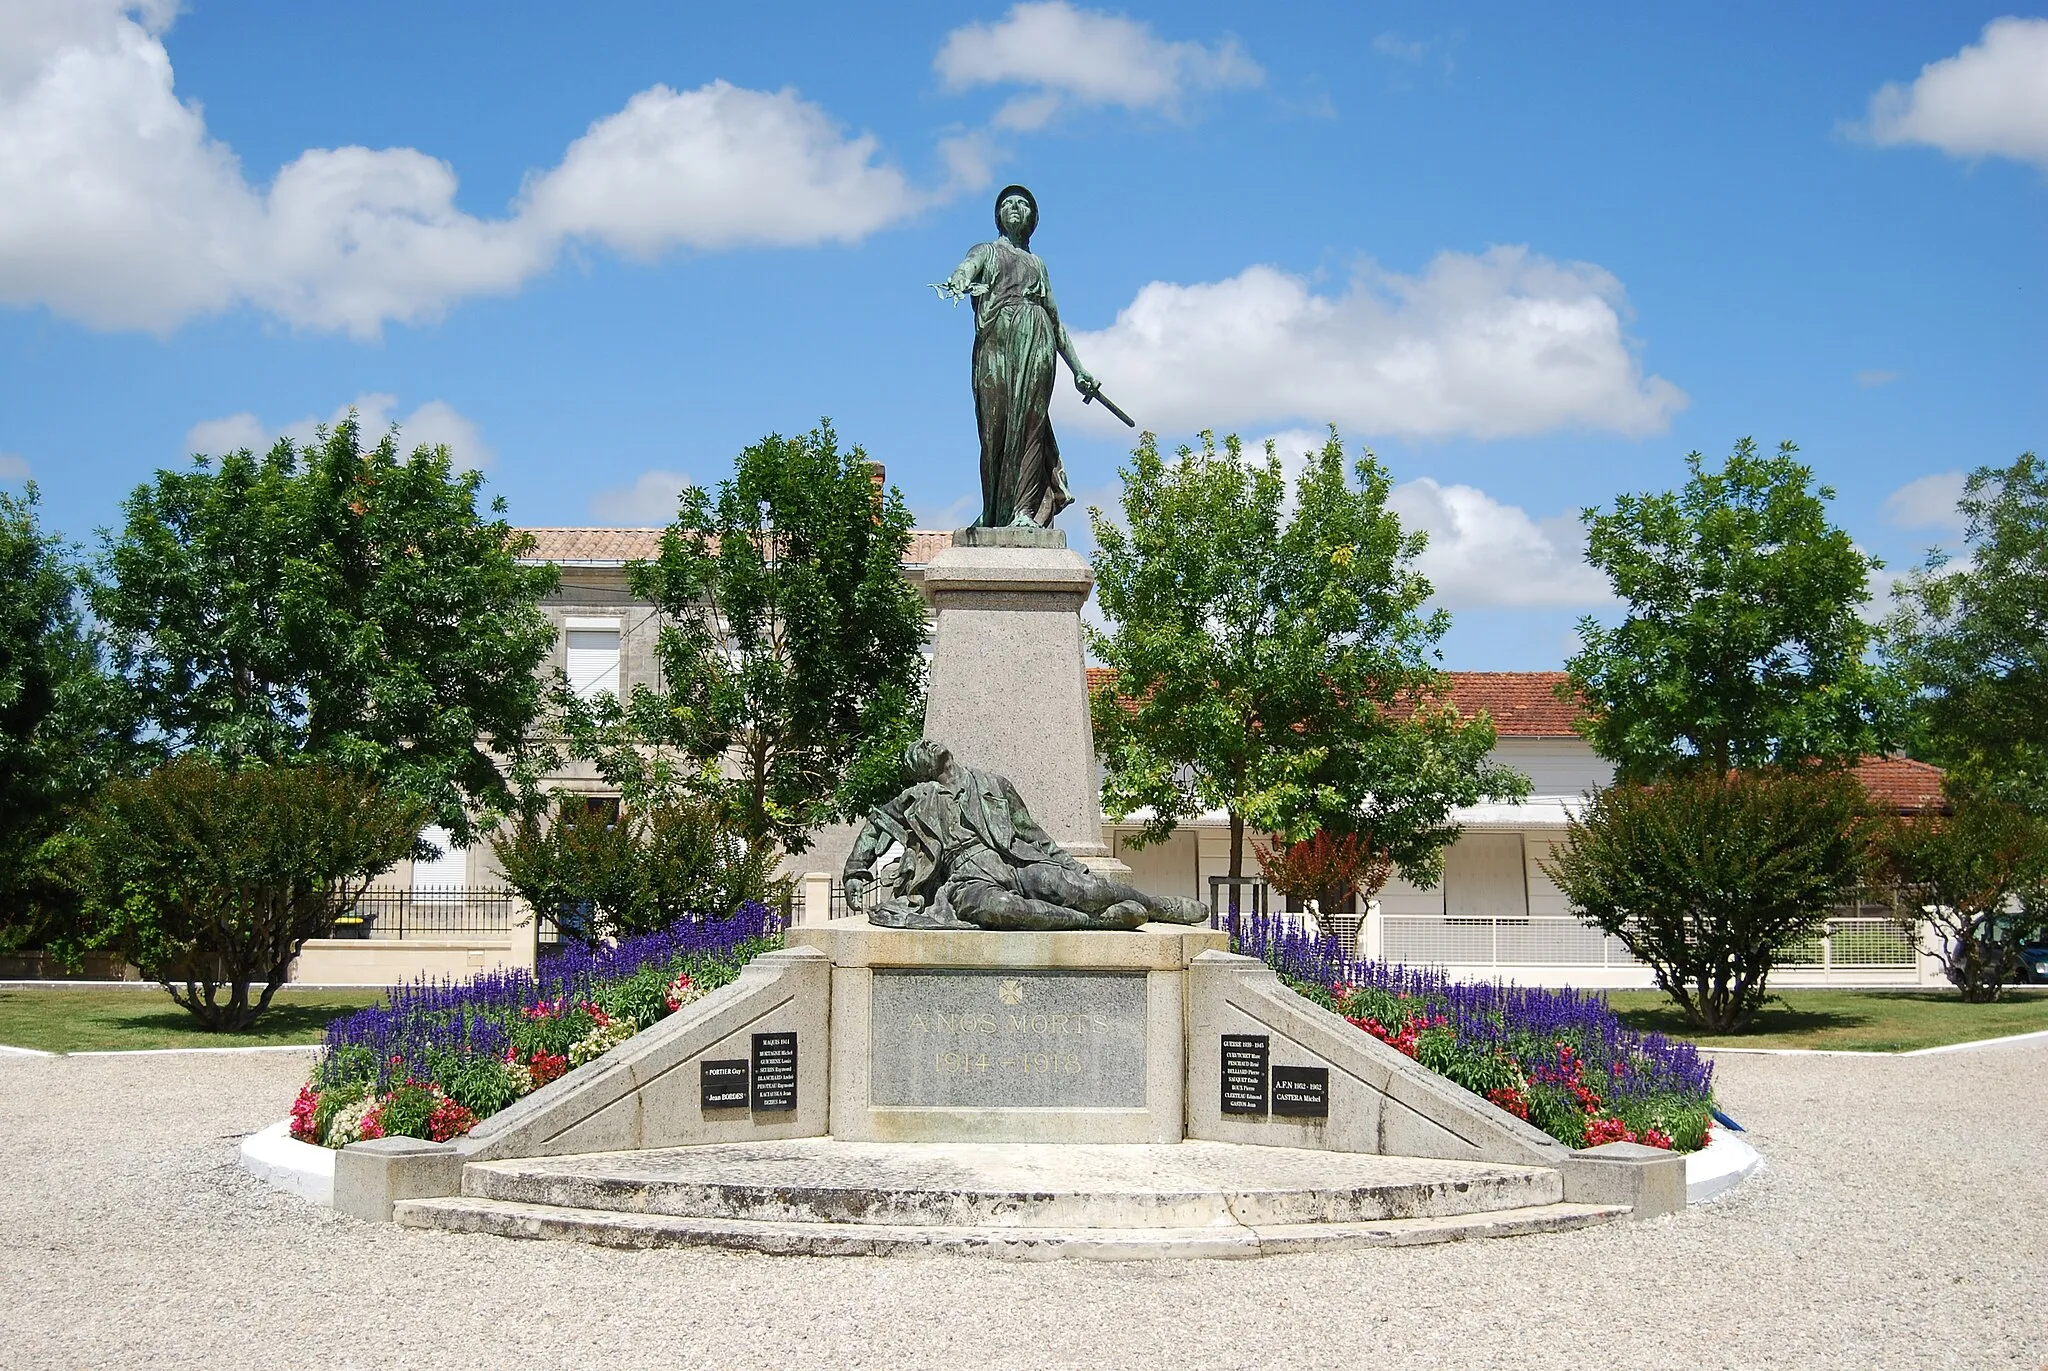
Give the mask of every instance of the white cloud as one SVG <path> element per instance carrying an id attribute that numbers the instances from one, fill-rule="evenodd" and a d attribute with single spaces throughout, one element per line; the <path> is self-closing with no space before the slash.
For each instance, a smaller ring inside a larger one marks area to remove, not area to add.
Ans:
<path id="1" fill-rule="evenodd" d="M 187 431 L 184 450 L 189 454 L 219 455 L 244 450 L 260 453 L 273 444 L 278 435 L 267 429 L 255 414 L 245 411 L 231 415 L 198 422 Z"/>
<path id="2" fill-rule="evenodd" d="M 598 492 L 591 497 L 589 507 L 593 518 L 607 525 L 647 527 L 667 525 L 676 517 L 679 496 L 694 484 L 684 474 L 660 469 L 651 469 L 640 474 L 630 486 L 609 488 Z"/>
<path id="3" fill-rule="evenodd" d="M 1987 23 L 1978 42 L 1925 67 L 1911 85 L 1887 84 L 1872 96 L 1863 130 L 1878 145 L 1929 145 L 1958 158 L 2001 156 L 2048 168 L 2048 18 L 2003 17 Z"/>
<path id="4" fill-rule="evenodd" d="M 186 452 L 216 455 L 245 448 L 261 454 L 283 436 L 302 444 L 313 440 L 319 426 L 339 424 L 354 408 L 365 446 L 379 441 L 394 421 L 399 425 L 399 449 L 405 454 L 420 446 L 448 446 L 456 469 L 488 470 L 496 456 L 474 422 L 441 399 L 427 401 L 405 416 L 394 418 L 397 397 L 386 393 L 363 393 L 325 418 L 308 415 L 273 429 L 265 425 L 254 413 L 244 412 L 197 423 L 186 433 Z"/>
<path id="5" fill-rule="evenodd" d="M 978 491 L 965 492 L 948 504 L 941 506 L 920 503 L 912 508 L 913 525 L 920 529 L 955 530 L 970 523 L 980 515 L 981 498 Z"/>
<path id="6" fill-rule="evenodd" d="M 677 245 L 711 250 L 744 245 L 798 246 L 828 241 L 854 241 L 923 207 L 930 198 L 914 190 L 900 171 L 873 163 L 878 145 L 871 135 L 848 138 L 823 110 L 787 90 L 768 94 L 718 82 L 680 94 L 661 85 L 633 96 L 621 112 L 596 121 L 568 150 L 559 167 L 530 180 L 523 196 L 523 215 L 548 233 L 588 237 L 636 257 L 649 258 Z"/>
<path id="7" fill-rule="evenodd" d="M 1662 377 L 1645 377 L 1624 327 L 1626 292 L 1610 273 L 1590 264 L 1554 262 L 1520 247 L 1495 247 L 1479 255 L 1441 252 L 1419 277 L 1391 273 L 1366 262 L 1339 296 L 1316 294 L 1305 278 L 1259 265 L 1218 283 L 1148 283 L 1106 330 L 1074 334 L 1081 357 L 1109 393 L 1146 429 L 1173 431 L 1292 421 L 1331 422 L 1356 435 L 1507 437 L 1568 428 L 1603 430 L 1634 436 L 1662 431 L 1688 398 Z M 1069 421 L 1108 433 L 1115 423 L 1060 387 L 1060 408 Z"/>
<path id="8" fill-rule="evenodd" d="M 995 123 L 1014 130 L 1041 127 L 1066 103 L 1175 112 L 1187 91 L 1252 86 L 1261 83 L 1264 73 L 1231 38 L 1210 47 L 1196 42 L 1162 40 L 1147 25 L 1124 17 L 1076 8 L 1062 0 L 1015 4 L 1000 22 L 970 24 L 951 31 L 933 62 L 949 90 L 984 85 L 1014 85 L 1032 88 L 1003 106 Z"/>
<path id="9" fill-rule="evenodd" d="M 1430 44 L 1419 40 L 1405 40 L 1397 31 L 1388 31 L 1375 36 L 1371 45 L 1374 52 L 1412 65 L 1420 62 L 1426 54 Z"/>
<path id="10" fill-rule="evenodd" d="M 1594 607 L 1614 599 L 1606 578 L 1584 561 L 1579 523 L 1569 516 L 1539 522 L 1520 507 L 1501 503 L 1477 488 L 1461 484 L 1443 485 L 1426 476 L 1394 487 L 1387 502 L 1406 527 L 1427 532 L 1430 540 L 1416 567 L 1433 583 L 1438 601 L 1450 608 L 1509 607 Z"/>
<path id="11" fill-rule="evenodd" d="M 231 148 L 209 137 L 200 107 L 179 99 L 162 35 L 176 6 L 166 0 L 9 0 L 0 59 L 0 304 L 38 306 L 95 328 L 167 331 L 192 317 L 250 304 L 294 326 L 374 337 L 385 323 L 430 321 L 467 296 L 512 292 L 553 264 L 565 240 L 582 237 L 645 258 L 672 247 L 786 246 L 857 239 L 951 192 L 913 191 L 900 171 L 879 162 L 872 137 L 844 135 L 823 111 L 788 90 L 766 94 L 719 82 L 681 93 L 656 85 L 590 126 L 553 169 L 533 174 L 505 218 L 478 218 L 456 208 L 457 173 L 446 163 L 412 148 L 309 149 L 281 168 L 267 188 L 252 185 Z"/>
<path id="12" fill-rule="evenodd" d="M 1902 528 L 1934 528 L 1960 534 L 1966 522 L 1956 505 L 1964 493 L 1965 473 L 1958 470 L 1927 475 L 1910 482 L 1887 497 L 1885 508 L 1891 522 Z"/>
<path id="13" fill-rule="evenodd" d="M 26 459 L 17 454 L 0 452 L 0 480 L 12 481 L 17 480 L 24 480 L 31 475 L 30 465 Z"/>

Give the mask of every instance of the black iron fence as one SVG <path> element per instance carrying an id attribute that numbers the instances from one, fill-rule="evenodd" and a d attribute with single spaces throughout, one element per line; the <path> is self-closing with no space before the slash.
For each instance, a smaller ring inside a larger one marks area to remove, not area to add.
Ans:
<path id="1" fill-rule="evenodd" d="M 516 915 L 514 894 L 507 889 L 453 889 L 445 890 L 366 890 L 336 921 L 334 937 L 378 939 L 427 939 L 483 933 L 503 934 L 511 931 Z"/>

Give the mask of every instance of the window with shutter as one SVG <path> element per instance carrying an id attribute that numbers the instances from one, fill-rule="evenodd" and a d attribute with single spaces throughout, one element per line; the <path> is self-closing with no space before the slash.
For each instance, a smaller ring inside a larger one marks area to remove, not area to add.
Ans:
<path id="1" fill-rule="evenodd" d="M 620 691 L 620 632 L 616 629 L 572 629 L 565 630 L 566 672 L 572 690 L 580 698 L 589 699 L 601 692 L 609 692 L 616 696 Z"/>
<path id="2" fill-rule="evenodd" d="M 438 825 L 430 825 L 422 830 L 420 839 L 440 850 L 441 856 L 431 860 L 413 862 L 411 886 L 416 895 L 446 894 L 463 890 L 467 884 L 467 850 L 456 846 L 448 829 Z"/>
<path id="3" fill-rule="evenodd" d="M 1466 833 L 1460 836 L 1447 852 L 1444 881 L 1447 917 L 1453 920 L 1526 920 L 1529 914 L 1522 834 L 1516 833 Z"/>

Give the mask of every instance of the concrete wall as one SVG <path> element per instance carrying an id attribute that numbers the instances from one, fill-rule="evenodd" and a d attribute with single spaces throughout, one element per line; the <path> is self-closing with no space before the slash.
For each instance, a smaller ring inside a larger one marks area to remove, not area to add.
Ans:
<path id="1" fill-rule="evenodd" d="M 483 972 L 534 964 L 534 945 L 530 929 L 516 928 L 509 934 L 458 935 L 449 939 L 320 939 L 307 942 L 291 970 L 290 981 L 307 985 L 389 985 L 421 977 L 461 979 Z"/>

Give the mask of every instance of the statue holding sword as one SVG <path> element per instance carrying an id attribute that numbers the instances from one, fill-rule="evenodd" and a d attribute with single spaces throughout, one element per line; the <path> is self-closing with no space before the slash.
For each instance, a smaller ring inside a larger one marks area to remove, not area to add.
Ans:
<path id="1" fill-rule="evenodd" d="M 1013 184 L 997 194 L 995 210 L 998 238 L 975 247 L 946 281 L 933 287 L 943 298 L 971 300 L 975 314 L 972 378 L 981 448 L 983 510 L 977 524 L 989 527 L 1051 527 L 1056 514 L 1073 501 L 1048 415 L 1058 358 L 1065 358 L 1083 402 L 1098 402 L 1128 426 L 1134 422 L 1102 393 L 1099 383 L 1081 364 L 1059 316 L 1043 261 L 1028 250 L 1039 209 L 1030 190 Z"/>

